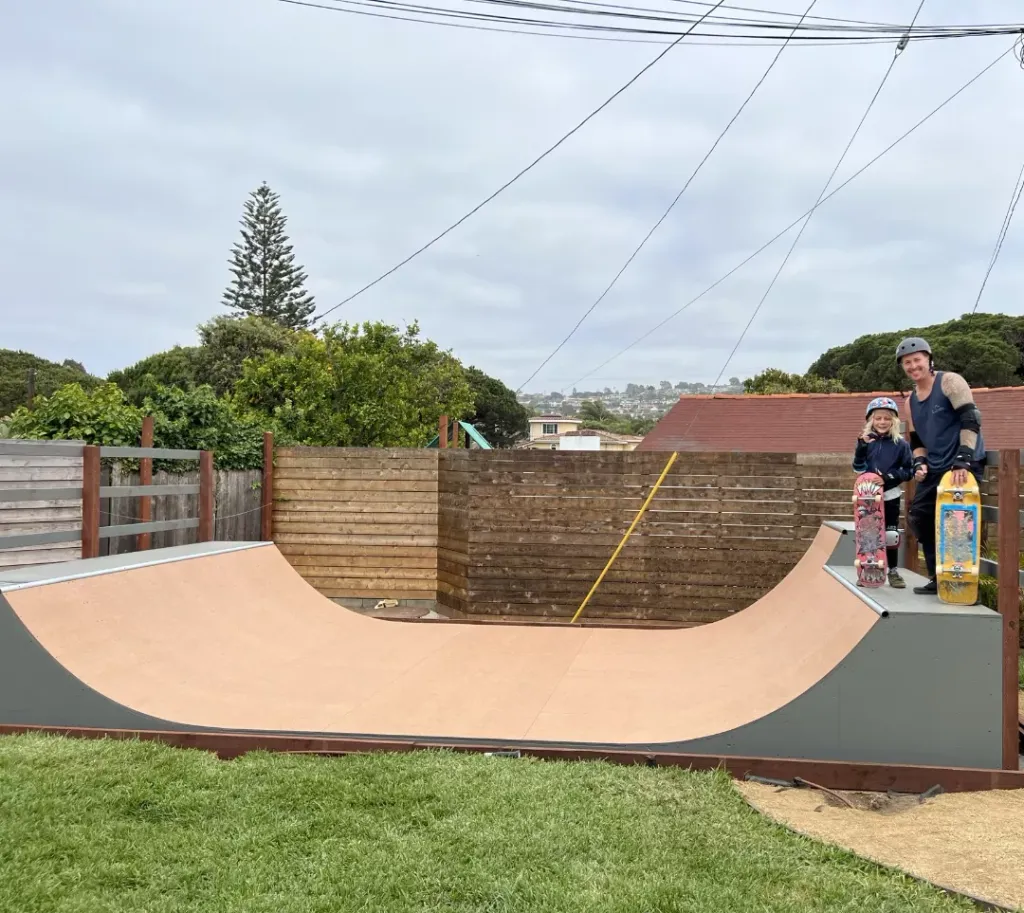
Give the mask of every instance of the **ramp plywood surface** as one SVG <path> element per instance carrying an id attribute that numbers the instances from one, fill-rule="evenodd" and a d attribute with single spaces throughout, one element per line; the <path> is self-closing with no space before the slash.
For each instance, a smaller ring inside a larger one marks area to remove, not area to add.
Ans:
<path id="1" fill-rule="evenodd" d="M 744 612 L 700 628 L 666 631 L 451 625 L 408 625 L 368 618 L 336 606 L 305 583 L 274 546 L 259 546 L 5 592 L 16 615 L 57 661 L 94 690 L 135 710 L 188 725 L 246 729 L 612 743 L 654 743 L 704 737 L 762 718 L 806 692 L 838 665 L 880 619 L 876 612 L 822 569 L 840 534 L 823 526 L 808 552 L 778 587 Z"/>

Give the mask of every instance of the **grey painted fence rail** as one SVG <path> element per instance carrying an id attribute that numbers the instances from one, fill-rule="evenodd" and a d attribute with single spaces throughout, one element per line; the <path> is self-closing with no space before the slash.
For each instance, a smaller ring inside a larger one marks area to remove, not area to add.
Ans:
<path id="1" fill-rule="evenodd" d="M 0 567 L 73 560 L 89 552 L 97 556 L 187 544 L 206 536 L 226 541 L 261 540 L 261 520 L 266 508 L 261 482 L 262 470 L 212 470 L 212 454 L 206 457 L 198 450 L 138 447 L 87 447 L 83 441 L 4 439 L 0 439 L 0 521 L 0 559 Z M 200 462 L 199 470 L 150 472 L 151 484 L 143 484 L 140 469 L 128 472 L 120 461 L 134 458 L 142 465 L 155 459 Z M 92 451 L 91 477 L 86 479 L 86 450 Z M 206 509 L 209 516 L 204 518 L 204 475 L 209 492 Z M 93 536 L 83 538 L 87 520 L 92 529 Z M 142 504 L 146 500 L 149 507 L 144 518 Z"/>

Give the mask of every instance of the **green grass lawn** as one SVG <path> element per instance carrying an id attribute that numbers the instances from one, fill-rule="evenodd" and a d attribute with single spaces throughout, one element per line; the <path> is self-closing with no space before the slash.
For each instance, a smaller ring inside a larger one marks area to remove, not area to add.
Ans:
<path id="1" fill-rule="evenodd" d="M 723 775 L 597 764 L 543 762 L 430 752 L 337 758 L 255 755 L 224 763 L 203 752 L 170 749 L 153 743 L 91 742 L 32 736 L 0 738 L 0 910 L 61 913 L 189 911 L 195 913 L 326 911 L 536 911 L 598 913 L 873 911 L 949 911 L 975 908 L 845 853 L 790 834 L 748 809 Z"/>

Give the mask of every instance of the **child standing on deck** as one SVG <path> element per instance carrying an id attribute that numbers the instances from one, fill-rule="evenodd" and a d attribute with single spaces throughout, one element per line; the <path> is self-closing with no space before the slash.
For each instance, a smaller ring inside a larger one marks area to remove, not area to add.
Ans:
<path id="1" fill-rule="evenodd" d="M 886 528 L 886 549 L 889 568 L 888 583 L 895 588 L 904 588 L 906 584 L 897 569 L 899 538 L 899 524 L 902 483 L 910 480 L 914 473 L 912 449 L 899 432 L 899 410 L 895 401 L 888 397 L 877 397 L 868 404 L 866 412 L 866 425 L 858 438 L 851 466 L 856 473 L 874 472 L 882 477 L 884 485 L 883 499 Z"/>

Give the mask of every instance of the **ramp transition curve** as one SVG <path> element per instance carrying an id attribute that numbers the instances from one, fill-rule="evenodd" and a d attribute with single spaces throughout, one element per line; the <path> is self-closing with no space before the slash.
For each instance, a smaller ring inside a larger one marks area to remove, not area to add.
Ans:
<path id="1" fill-rule="evenodd" d="M 825 523 L 799 563 L 779 585 L 743 612 L 700 628 L 670 630 L 443 624 L 415 625 L 364 617 L 323 598 L 296 573 L 272 543 L 211 543 L 3 572 L 0 576 L 0 724 L 139 730 L 254 733 L 483 743 L 505 748 L 549 746 L 999 769 L 1001 759 L 1000 616 L 987 608 L 946 606 L 909 590 L 919 580 L 908 573 L 908 589 L 859 591 L 853 583 L 851 524 Z"/>

